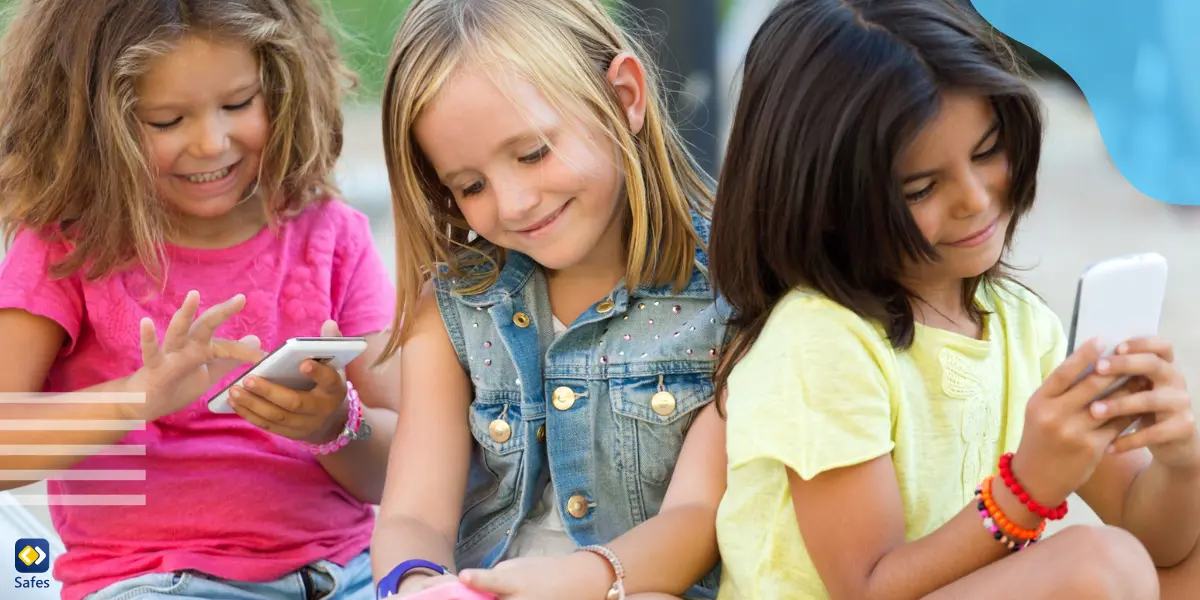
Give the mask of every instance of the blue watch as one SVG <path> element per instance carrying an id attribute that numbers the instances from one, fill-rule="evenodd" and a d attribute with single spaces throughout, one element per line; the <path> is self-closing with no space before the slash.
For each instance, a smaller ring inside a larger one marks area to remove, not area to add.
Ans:
<path id="1" fill-rule="evenodd" d="M 379 581 L 376 587 L 376 599 L 379 600 L 396 595 L 402 579 L 410 572 L 417 569 L 426 569 L 440 575 L 448 574 L 449 570 L 445 567 L 429 561 L 420 559 L 406 560 L 395 567 Z"/>

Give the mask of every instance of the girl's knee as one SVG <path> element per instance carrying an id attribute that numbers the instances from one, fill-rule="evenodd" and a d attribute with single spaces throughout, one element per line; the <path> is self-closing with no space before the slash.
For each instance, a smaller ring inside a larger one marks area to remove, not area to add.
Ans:
<path id="1" fill-rule="evenodd" d="M 1157 572 L 1149 553 L 1137 538 L 1123 529 L 1109 526 L 1071 526 L 1053 536 L 1063 538 L 1060 543 L 1069 546 L 1064 553 L 1064 559 L 1078 568 L 1071 568 L 1065 574 L 1071 581 L 1071 586 L 1085 597 L 1128 599 L 1159 598 L 1159 584 Z"/>

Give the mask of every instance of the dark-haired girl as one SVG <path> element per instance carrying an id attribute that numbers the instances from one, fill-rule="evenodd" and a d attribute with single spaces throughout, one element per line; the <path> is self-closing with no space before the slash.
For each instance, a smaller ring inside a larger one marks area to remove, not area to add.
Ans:
<path id="1" fill-rule="evenodd" d="M 728 485 L 717 519 L 724 573 L 719 598 L 1158 598 L 1156 567 L 1179 565 L 1190 555 L 1200 534 L 1200 454 L 1189 396 L 1168 341 L 1131 339 L 1109 353 L 1089 342 L 1069 356 L 1061 322 L 1038 297 L 1006 275 L 1003 259 L 1018 223 L 1032 206 L 1042 137 L 1038 102 L 1020 78 L 1014 54 L 957 4 L 940 0 L 790 0 L 778 6 L 752 42 L 713 218 L 711 265 L 715 286 L 735 310 L 715 381 L 727 419 Z M 1039 543 L 1046 523 L 1064 517 L 1076 492 L 1108 525 L 1069 527 Z M 1117 394 L 1093 403 L 1097 394 L 1121 375 L 1134 376 Z M 1137 415 L 1150 415 L 1135 433 L 1120 436 Z M 1095 372 L 1075 383 L 1096 362 Z"/>

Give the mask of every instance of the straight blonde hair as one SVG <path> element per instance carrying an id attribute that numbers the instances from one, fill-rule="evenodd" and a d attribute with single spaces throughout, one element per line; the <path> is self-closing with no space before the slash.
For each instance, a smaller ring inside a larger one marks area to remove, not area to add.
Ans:
<path id="1" fill-rule="evenodd" d="M 450 276 L 463 277 L 465 265 L 488 265 L 463 293 L 479 292 L 493 285 L 504 260 L 502 250 L 484 251 L 468 243 L 470 230 L 451 193 L 440 182 L 415 140 L 412 126 L 459 65 L 473 58 L 489 64 L 504 64 L 532 83 L 556 110 L 606 132 L 618 148 L 629 207 L 626 285 L 631 290 L 644 284 L 686 286 L 694 270 L 696 248 L 705 246 L 692 224 L 692 211 L 708 218 L 712 203 L 711 181 L 697 167 L 666 112 L 655 72 L 643 47 L 620 28 L 599 0 L 414 0 L 396 36 L 387 73 L 383 109 L 383 132 L 396 232 L 397 312 L 383 357 L 394 355 L 407 333 L 402 316 L 417 303 L 423 287 L 442 264 Z M 644 125 L 635 136 L 631 131 L 622 106 L 605 74 L 614 58 L 625 51 L 634 54 L 647 66 L 647 102 Z"/>
<path id="2" fill-rule="evenodd" d="M 161 244 L 170 222 L 154 188 L 153 175 L 133 112 L 135 83 L 151 59 L 167 53 L 185 35 L 211 35 L 217 39 L 245 42 L 256 51 L 271 124 L 257 184 L 267 214 L 273 218 L 328 197 L 335 189 L 330 176 L 342 148 L 342 93 L 357 82 L 342 65 L 331 30 L 325 27 L 323 11 L 311 0 L 24 0 L 11 15 L 11 24 L 0 45 L 0 214 L 7 239 L 24 227 L 46 233 L 60 230 L 71 243 L 72 252 L 52 270 L 57 277 L 83 270 L 88 279 L 100 278 L 135 260 L 156 276 L 161 275 Z"/>

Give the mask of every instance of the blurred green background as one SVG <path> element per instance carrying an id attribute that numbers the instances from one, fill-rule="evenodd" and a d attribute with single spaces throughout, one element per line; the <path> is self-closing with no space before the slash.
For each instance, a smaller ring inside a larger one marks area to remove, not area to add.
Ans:
<path id="1" fill-rule="evenodd" d="M 331 0 L 326 4 L 331 8 L 332 19 L 337 25 L 342 35 L 342 48 L 349 66 L 356 72 L 360 79 L 359 100 L 368 100 L 377 98 L 381 90 L 387 57 L 393 37 L 410 0 Z"/>

